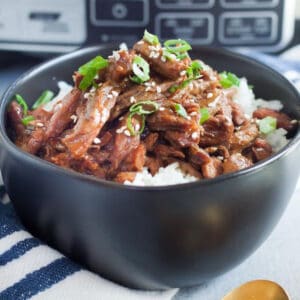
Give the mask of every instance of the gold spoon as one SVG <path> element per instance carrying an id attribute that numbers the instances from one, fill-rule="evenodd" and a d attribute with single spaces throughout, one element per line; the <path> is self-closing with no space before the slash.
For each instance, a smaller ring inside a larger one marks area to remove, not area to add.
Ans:
<path id="1" fill-rule="evenodd" d="M 246 283 L 235 289 L 225 296 L 222 300 L 290 300 L 287 294 L 281 286 L 274 282 L 266 280 L 257 280 L 251 281 Z"/>

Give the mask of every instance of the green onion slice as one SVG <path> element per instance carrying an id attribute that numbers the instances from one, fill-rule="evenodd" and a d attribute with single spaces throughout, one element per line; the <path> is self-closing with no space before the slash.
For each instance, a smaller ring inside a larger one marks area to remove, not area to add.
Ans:
<path id="1" fill-rule="evenodd" d="M 32 109 L 36 109 L 42 105 L 43 105 L 49 102 L 53 99 L 54 95 L 54 93 L 53 92 L 49 90 L 45 90 L 32 106 Z"/>
<path id="2" fill-rule="evenodd" d="M 127 128 L 129 129 L 130 133 L 132 136 L 136 136 L 140 134 L 144 131 L 145 125 L 145 115 L 140 115 L 142 119 L 142 125 L 140 129 L 141 130 L 136 131 L 132 123 L 132 117 L 138 113 L 135 112 L 131 112 L 133 113 L 130 113 L 127 119 Z"/>
<path id="3" fill-rule="evenodd" d="M 188 117 L 188 115 L 184 107 L 180 104 L 176 103 L 175 105 L 174 103 L 174 107 L 177 114 L 187 119 Z"/>
<path id="4" fill-rule="evenodd" d="M 209 108 L 201 108 L 200 110 L 201 116 L 200 121 L 200 125 L 203 125 L 210 117 L 210 113 L 208 109 Z"/>
<path id="5" fill-rule="evenodd" d="M 149 80 L 150 78 L 150 69 L 149 65 L 143 58 L 139 56 L 135 56 L 133 63 L 133 73 L 136 75 L 129 78 L 136 83 L 140 84 Z"/>
<path id="6" fill-rule="evenodd" d="M 15 95 L 16 99 L 16 100 L 23 110 L 23 114 L 26 116 L 28 112 L 28 106 L 26 102 L 22 96 L 18 94 Z"/>
<path id="7" fill-rule="evenodd" d="M 277 126 L 277 119 L 269 116 L 259 121 L 259 129 L 262 134 L 268 134 L 276 130 Z"/>
<path id="8" fill-rule="evenodd" d="M 192 49 L 191 45 L 187 42 L 181 39 L 173 39 L 165 42 L 164 45 L 168 51 L 177 55 L 177 54 L 181 54 L 186 52 Z"/>
<path id="9" fill-rule="evenodd" d="M 169 90 L 170 93 L 175 93 L 177 90 L 182 89 L 188 86 L 192 81 L 197 79 L 201 77 L 201 75 L 200 73 L 203 68 L 199 61 L 193 61 L 188 68 L 187 67 L 186 74 L 188 79 L 183 81 L 181 84 L 177 85 L 173 85 Z"/>
<path id="10" fill-rule="evenodd" d="M 203 68 L 199 61 L 193 61 L 187 69 L 187 75 L 188 79 L 190 79 L 194 80 L 200 78 L 201 74 L 200 73 Z"/>
<path id="11" fill-rule="evenodd" d="M 96 57 L 80 67 L 78 70 L 79 73 L 84 76 L 80 83 L 79 88 L 83 91 L 85 91 L 88 87 L 92 85 L 95 77 L 100 70 L 106 68 L 108 65 L 108 61 L 101 56 Z"/>
<path id="12" fill-rule="evenodd" d="M 234 74 L 229 72 L 223 71 L 225 72 L 220 73 L 220 82 L 223 88 L 229 88 L 233 86 L 239 86 L 240 84 L 240 79 Z"/>
<path id="13" fill-rule="evenodd" d="M 26 126 L 32 121 L 36 120 L 35 119 L 34 117 L 29 115 L 29 116 L 24 117 L 22 120 L 23 125 Z"/>
<path id="14" fill-rule="evenodd" d="M 131 106 L 129 111 L 138 114 L 143 115 L 147 114 L 151 114 L 155 112 L 159 109 L 159 105 L 155 102 L 148 100 L 150 101 L 142 101 L 135 104 Z M 148 108 L 147 110 L 144 108 L 145 106 Z M 149 106 L 153 108 L 151 109 L 149 109 Z"/>
<path id="15" fill-rule="evenodd" d="M 129 130 L 132 136 L 135 136 L 140 134 L 144 131 L 145 125 L 145 116 L 151 114 L 155 112 L 159 109 L 159 105 L 155 102 L 149 100 L 147 101 L 142 101 L 135 104 L 130 107 L 129 111 L 130 113 L 127 119 L 127 127 Z M 132 119 L 134 115 L 138 115 L 142 117 L 142 125 L 140 129 L 141 130 L 136 131 L 132 123 Z"/>
<path id="16" fill-rule="evenodd" d="M 160 44 L 158 36 L 150 33 L 146 30 L 145 29 L 144 34 L 143 40 L 144 40 L 150 44 L 153 45 L 158 45 Z"/>

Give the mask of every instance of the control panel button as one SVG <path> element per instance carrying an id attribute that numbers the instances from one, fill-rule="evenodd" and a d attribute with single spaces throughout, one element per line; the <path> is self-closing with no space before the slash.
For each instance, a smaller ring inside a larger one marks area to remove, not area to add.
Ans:
<path id="1" fill-rule="evenodd" d="M 50 43 L 80 44 L 86 41 L 86 18 L 85 5 L 82 0 L 57 0 L 47 1 L 25 0 L 27 1 L 17 0 L 14 1 L 14 9 L 12 9 L 12 0 L 1 0 L 0 35 L 0 40 L 4 40 L 10 42 Z"/>
<path id="2" fill-rule="evenodd" d="M 221 1 L 221 5 L 226 8 L 242 8 L 240 9 L 247 8 L 264 8 L 275 7 L 279 4 L 279 0 L 219 0 Z"/>
<path id="3" fill-rule="evenodd" d="M 237 44 L 241 45 L 250 44 L 264 44 L 273 42 L 276 40 L 278 33 L 278 18 L 276 14 L 272 12 L 229 12 L 221 15 L 219 26 L 219 38 L 222 43 L 227 44 Z"/>
<path id="4" fill-rule="evenodd" d="M 156 21 L 156 32 L 160 37 L 161 39 L 180 38 L 184 39 L 194 44 L 209 44 L 213 41 L 214 31 L 214 17 L 209 13 L 162 13 L 157 16 Z"/>
<path id="5" fill-rule="evenodd" d="M 215 2 L 215 0 L 156 0 L 156 4 L 159 8 L 178 9 L 183 9 L 202 8 L 210 8 L 214 6 Z"/>
<path id="6" fill-rule="evenodd" d="M 97 26 L 101 26 L 118 27 L 116 26 L 135 27 L 144 26 L 148 24 L 149 20 L 149 0 L 109 0 L 111 1 L 103 0 L 91 0 L 90 5 L 90 10 L 92 23 Z"/>

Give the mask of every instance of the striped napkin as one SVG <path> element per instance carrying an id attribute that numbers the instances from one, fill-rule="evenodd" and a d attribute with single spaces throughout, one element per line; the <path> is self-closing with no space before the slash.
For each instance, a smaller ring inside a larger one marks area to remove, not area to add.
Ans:
<path id="1" fill-rule="evenodd" d="M 172 299 L 177 292 L 177 289 L 161 292 L 152 292 L 131 290 L 104 279 L 99 276 L 84 269 L 80 266 L 56 251 L 52 249 L 26 231 L 19 221 L 2 187 L 0 193 L 0 300 L 39 299 L 47 300 L 66 299 L 70 299 L 74 300 L 78 299 L 129 300 L 141 300 L 145 299 L 158 300 L 167 300 Z M 279 58 L 258 53 L 248 52 L 243 52 L 249 55 L 268 64 L 278 70 L 294 83 L 300 91 L 300 47 L 288 51 L 289 53 Z M 299 61 L 292 61 L 291 58 L 297 58 Z"/>

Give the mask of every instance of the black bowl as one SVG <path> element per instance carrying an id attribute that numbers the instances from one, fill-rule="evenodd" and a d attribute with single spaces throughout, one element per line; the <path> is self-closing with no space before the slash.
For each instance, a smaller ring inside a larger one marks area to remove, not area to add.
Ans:
<path id="1" fill-rule="evenodd" d="M 150 187 L 144 188 L 125 186 L 100 180 L 60 168 L 21 151 L 10 140 L 7 134 L 5 113 L 8 104 L 16 93 L 20 93 L 27 99 L 35 99 L 45 88 L 57 90 L 57 80 L 71 81 L 72 72 L 89 59 L 99 53 L 105 56 L 111 54 L 112 48 L 99 47 L 86 49 L 53 60 L 36 68 L 24 75 L 11 86 L 2 99 L 0 128 L 2 141 L 0 160 L 4 183 L 18 214 L 25 225 L 31 232 L 65 254 L 105 277 L 131 287 L 150 289 L 161 289 L 199 284 L 229 270 L 247 258 L 268 236 L 279 220 L 293 192 L 299 175 L 300 167 L 299 151 L 300 136 L 299 132 L 284 149 L 269 159 L 239 172 L 193 183 L 167 187 Z M 191 55 L 205 61 L 220 71 L 229 70 L 241 76 L 246 76 L 255 87 L 255 93 L 259 96 L 268 99 L 281 99 L 285 106 L 285 110 L 295 118 L 300 119 L 300 103 L 299 94 L 285 78 L 270 68 L 243 56 L 223 50 L 207 48 L 197 48 Z"/>

